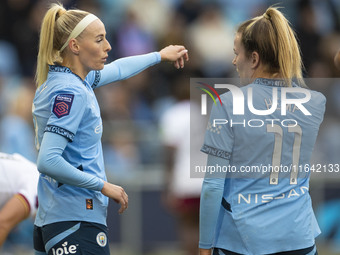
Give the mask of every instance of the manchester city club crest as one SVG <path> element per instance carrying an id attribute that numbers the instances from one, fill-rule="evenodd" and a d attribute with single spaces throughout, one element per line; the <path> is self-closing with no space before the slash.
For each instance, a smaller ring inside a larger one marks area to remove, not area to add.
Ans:
<path id="1" fill-rule="evenodd" d="M 100 232 L 97 236 L 96 239 L 99 246 L 104 247 L 106 246 L 107 242 L 107 237 L 105 233 L 104 232 Z"/>

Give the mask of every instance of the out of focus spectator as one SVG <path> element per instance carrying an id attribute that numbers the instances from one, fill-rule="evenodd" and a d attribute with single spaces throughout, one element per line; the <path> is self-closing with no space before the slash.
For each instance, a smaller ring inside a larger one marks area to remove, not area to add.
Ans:
<path id="1" fill-rule="evenodd" d="M 297 35 L 300 42 L 300 46 L 302 54 L 304 66 L 308 70 L 311 66 L 319 57 L 316 45 L 320 43 L 321 38 L 320 31 L 318 30 L 315 10 L 309 0 L 303 0 L 299 2 L 299 6 L 298 4 L 299 12 L 297 24 Z M 312 44 L 309 42 L 315 42 Z"/>
<path id="2" fill-rule="evenodd" d="M 208 5 L 203 11 L 197 20 L 190 25 L 188 29 L 188 42 L 190 42 L 193 50 L 198 56 L 197 60 L 199 63 L 204 75 L 208 77 L 226 77 L 232 66 L 231 60 L 234 53 L 230 50 L 233 48 L 233 36 L 232 38 L 233 31 L 232 29 L 223 17 L 217 5 Z"/>
<path id="3" fill-rule="evenodd" d="M 19 62 L 17 49 L 14 46 L 14 45 L 9 42 L 4 40 L 0 40 L 0 75 L 5 77 L 18 75 L 20 71 L 20 67 Z"/>
<path id="4" fill-rule="evenodd" d="M 139 23 L 143 28 L 154 36 L 157 40 L 163 36 L 167 33 L 168 23 L 170 18 L 173 11 L 170 4 L 167 3 L 167 1 L 153 0 L 136 0 L 130 5 L 129 9 L 135 12 L 137 19 Z"/>
<path id="5" fill-rule="evenodd" d="M 339 32 L 339 18 L 332 0 L 317 1 L 311 0 L 300 0 L 297 5 L 298 6 L 297 25 L 297 35 L 299 40 L 303 58 L 303 62 L 307 71 L 306 75 L 310 77 L 327 77 L 334 76 L 334 65 L 331 63 L 335 53 L 334 48 L 334 42 L 338 41 L 331 35 Z M 330 70 L 330 74 L 326 72 Z"/>
<path id="6" fill-rule="evenodd" d="M 137 20 L 136 11 L 130 8 L 127 13 L 126 17 L 124 21 L 121 25 L 117 33 L 117 49 L 121 57 L 142 54 L 156 50 L 155 49 L 155 42 L 153 36 L 146 30 L 141 26 L 139 21 Z"/>
<path id="7" fill-rule="evenodd" d="M 139 170 L 140 163 L 140 157 L 137 145 L 137 139 L 136 134 L 134 131 L 133 123 L 128 121 L 122 121 L 118 123 L 106 123 L 111 127 L 106 127 L 111 129 L 109 136 L 106 140 L 107 141 L 103 146 L 104 155 L 106 170 L 109 179 L 118 178 L 121 180 L 133 178 L 134 174 Z"/>
<path id="8" fill-rule="evenodd" d="M 0 39 L 5 40 L 14 46 L 18 55 L 20 63 L 20 72 L 25 75 L 33 75 L 34 71 L 36 54 L 37 54 L 38 28 L 36 21 L 39 17 L 39 13 L 35 5 L 37 1 L 27 0 L 7 0 L 5 1 L 1 1 L 0 6 Z"/>
<path id="9" fill-rule="evenodd" d="M 199 114 L 199 107 L 194 103 L 189 101 L 189 85 L 184 78 L 177 80 L 175 85 L 177 102 L 165 112 L 160 122 L 161 138 L 165 148 L 164 152 L 166 173 L 165 176 L 164 199 L 165 204 L 169 210 L 173 213 L 177 220 L 178 236 L 180 241 L 181 247 L 186 255 L 198 255 L 199 216 L 199 204 L 202 179 L 190 178 L 190 147 L 200 139 L 190 139 L 191 132 L 200 127 L 199 125 L 190 125 L 190 114 Z"/>
<path id="10" fill-rule="evenodd" d="M 36 152 L 34 144 L 34 135 L 32 119 L 32 103 L 34 95 L 34 91 L 32 88 L 33 81 L 30 79 L 23 79 L 18 87 L 11 89 L 11 94 L 6 94 L 12 99 L 8 104 L 7 112 L 2 119 L 0 123 L 0 151 L 7 153 L 19 153 L 31 161 L 36 162 Z"/>
<path id="11" fill-rule="evenodd" d="M 184 18 L 186 26 L 190 24 L 198 18 L 201 14 L 203 10 L 203 6 L 202 1 L 198 0 L 182 0 L 178 5 L 176 9 L 176 10 L 177 15 L 179 15 Z"/>

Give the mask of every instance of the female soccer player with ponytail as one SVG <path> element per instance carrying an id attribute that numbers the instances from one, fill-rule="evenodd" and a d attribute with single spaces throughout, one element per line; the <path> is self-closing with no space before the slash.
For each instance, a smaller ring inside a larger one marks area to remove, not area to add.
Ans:
<path id="1" fill-rule="evenodd" d="M 310 174 L 308 170 L 313 148 L 325 110 L 325 97 L 320 93 L 301 87 L 306 87 L 302 78 L 302 66 L 300 52 L 294 33 L 282 13 L 275 8 L 268 8 L 263 15 L 246 21 L 240 25 L 235 35 L 234 46 L 235 55 L 233 62 L 244 86 L 241 90 L 245 99 L 250 105 L 248 94 L 251 94 L 253 110 L 245 107 L 243 115 L 233 113 L 233 96 L 231 92 L 221 95 L 223 106 L 213 105 L 209 123 L 213 124 L 214 119 L 225 119 L 236 125 L 223 125 L 216 127 L 217 131 L 212 128 L 207 129 L 202 151 L 208 154 L 208 166 L 232 166 L 238 171 L 221 176 L 205 177 L 202 189 L 200 211 L 200 254 L 245 254 L 258 255 L 262 254 L 317 255 L 314 238 L 321 233 L 314 215 L 310 196 L 308 191 Z M 276 102 L 283 94 L 292 101 L 304 102 L 302 106 L 309 112 L 303 112 L 299 107 L 287 109 L 286 114 L 282 114 L 282 109 L 273 108 L 270 102 Z M 253 113 L 254 109 L 269 112 L 264 115 Z M 243 169 L 259 169 L 259 173 L 246 171 Z M 291 169 L 288 173 L 279 169 Z M 264 166 L 271 171 L 262 171 Z M 272 99 L 276 90 L 276 100 Z"/>
<path id="2" fill-rule="evenodd" d="M 36 134 L 36 146 L 39 151 L 37 166 L 40 173 L 38 190 L 39 206 L 35 222 L 34 241 L 34 247 L 37 254 L 109 254 L 106 220 L 108 197 L 121 204 L 120 213 L 124 212 L 128 205 L 128 197 L 123 188 L 106 181 L 101 144 L 102 124 L 99 107 L 93 90 L 98 87 L 109 83 L 128 78 L 151 66 L 163 61 L 173 61 L 177 68 L 184 67 L 184 61 L 189 59 L 187 51 L 184 46 L 168 46 L 160 51 L 138 56 L 119 59 L 109 64 L 105 65 L 111 46 L 107 40 L 104 24 L 95 15 L 79 10 L 66 10 L 61 5 L 53 4 L 44 17 L 41 29 L 37 69 L 36 75 L 37 89 L 33 104 L 33 116 Z"/>

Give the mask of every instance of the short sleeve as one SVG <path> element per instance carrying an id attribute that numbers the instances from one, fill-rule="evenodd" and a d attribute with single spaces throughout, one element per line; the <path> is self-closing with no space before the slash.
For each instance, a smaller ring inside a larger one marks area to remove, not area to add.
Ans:
<path id="1" fill-rule="evenodd" d="M 86 95 L 80 91 L 72 90 L 57 92 L 50 102 L 51 104 L 51 113 L 44 132 L 50 132 L 58 134 L 66 138 L 72 142 L 77 131 L 84 114 L 86 103 Z"/>
<path id="2" fill-rule="evenodd" d="M 233 131 L 230 125 L 231 120 L 227 111 L 227 105 L 224 103 L 223 105 L 217 104 L 213 105 L 210 116 L 205 135 L 204 143 L 201 149 L 201 151 L 209 155 L 215 156 L 224 159 L 229 160 L 232 154 L 233 147 L 234 143 L 234 136 Z"/>
<path id="3" fill-rule="evenodd" d="M 38 206 L 37 201 L 37 190 L 39 175 L 39 173 L 36 165 L 22 156 L 18 154 L 13 154 L 13 155 L 17 160 L 18 164 L 17 167 L 17 171 L 21 170 L 17 177 L 16 175 L 16 181 L 21 184 L 20 185 L 18 191 L 17 189 L 17 193 L 24 197 L 28 203 L 30 207 L 30 215 L 33 216 L 36 212 Z"/>

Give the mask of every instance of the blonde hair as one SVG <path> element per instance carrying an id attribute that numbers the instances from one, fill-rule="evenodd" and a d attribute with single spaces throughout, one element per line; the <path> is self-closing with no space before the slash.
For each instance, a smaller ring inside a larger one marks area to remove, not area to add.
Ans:
<path id="1" fill-rule="evenodd" d="M 38 55 L 37 61 L 36 80 L 37 87 L 41 86 L 46 80 L 49 68 L 49 65 L 52 65 L 56 63 L 60 64 L 63 60 L 62 56 L 66 49 L 60 52 L 60 50 L 75 27 L 83 18 L 90 13 L 84 11 L 78 10 L 66 10 L 62 5 L 58 3 L 59 4 L 52 4 L 50 8 L 46 13 L 42 22 L 40 34 L 39 50 Z"/>
<path id="2" fill-rule="evenodd" d="M 259 54 L 261 62 L 269 69 L 265 71 L 272 73 L 279 73 L 282 78 L 286 81 L 288 87 L 292 85 L 292 79 L 296 79 L 299 85 L 305 87 L 302 74 L 303 66 L 300 49 L 293 30 L 290 26 L 289 22 L 279 10 L 275 7 L 269 7 L 262 16 L 256 17 L 241 24 L 238 29 L 237 32 L 241 34 L 241 40 L 248 56 L 255 51 Z"/>

